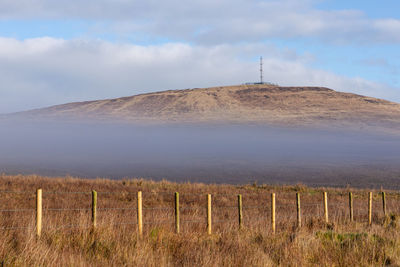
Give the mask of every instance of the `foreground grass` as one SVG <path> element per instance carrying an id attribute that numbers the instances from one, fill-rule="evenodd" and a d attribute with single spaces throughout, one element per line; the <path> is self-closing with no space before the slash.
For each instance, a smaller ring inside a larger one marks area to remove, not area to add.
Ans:
<path id="1" fill-rule="evenodd" d="M 29 224 L 28 228 L 8 230 L 1 230 L 0 259 L 4 266 L 382 266 L 386 265 L 400 266 L 400 232 L 398 219 L 395 213 L 385 217 L 375 214 L 373 225 L 369 227 L 363 221 L 349 222 L 339 216 L 330 225 L 325 225 L 319 217 L 312 218 L 305 220 L 304 227 L 297 229 L 293 220 L 281 220 L 276 235 L 270 232 L 267 224 L 268 219 L 259 223 L 246 219 L 244 229 L 238 231 L 236 223 L 227 223 L 215 228 L 214 233 L 210 236 L 206 234 L 204 225 L 183 226 L 182 234 L 175 234 L 170 226 L 162 224 L 147 225 L 142 239 L 138 238 L 135 225 L 118 225 L 111 223 L 122 219 L 120 213 L 108 210 L 99 221 L 99 225 L 95 230 L 89 229 L 90 219 L 84 211 L 73 214 L 53 213 L 44 214 L 46 227 L 40 239 L 35 237 L 33 215 L 27 215 L 25 222 L 22 214 L 7 218 L 7 213 L 0 213 L 1 226 L 19 225 L 14 221 Z M 101 192 L 135 192 L 140 189 L 147 193 L 145 202 L 148 206 L 167 207 L 171 204 L 173 191 L 180 191 L 183 197 L 209 192 L 215 195 L 216 203 L 226 207 L 231 201 L 227 196 L 240 192 L 245 196 L 254 196 L 254 203 L 262 202 L 271 190 L 281 195 L 301 191 L 304 196 L 309 195 L 316 199 L 324 189 L 316 189 L 299 186 L 275 187 L 250 185 L 244 186 L 195 184 L 185 183 L 181 184 L 140 180 L 131 180 L 115 181 L 98 179 L 90 180 L 67 178 L 47 178 L 32 176 L 4 176 L 0 177 L 0 191 L 33 191 L 40 186 L 45 192 L 88 191 L 95 189 Z M 1 208 L 28 208 L 35 204 L 31 195 L 24 197 L 2 193 L 0 202 Z M 75 195 L 68 199 L 52 193 L 47 199 L 48 205 L 56 203 L 64 207 L 83 207 L 88 196 L 83 194 Z M 117 194 L 110 197 L 99 205 L 126 206 L 135 204 L 135 199 L 128 194 Z M 340 197 L 343 190 L 328 189 L 329 195 L 338 202 L 347 200 Z M 54 227 L 72 218 L 75 227 L 61 229 Z M 186 200 L 195 208 L 203 205 L 201 196 L 198 201 Z M 158 210 L 151 214 L 152 219 L 166 215 Z M 277 218 L 289 217 L 290 211 L 282 210 Z M 123 213 L 122 218 L 135 218 L 135 214 Z M 165 196 L 156 192 L 172 192 Z M 224 212 L 215 209 L 216 216 Z M 364 191 L 360 190 L 356 192 L 364 196 Z M 261 213 L 257 209 L 252 216 Z M 110 196 L 104 193 L 103 198 Z"/>

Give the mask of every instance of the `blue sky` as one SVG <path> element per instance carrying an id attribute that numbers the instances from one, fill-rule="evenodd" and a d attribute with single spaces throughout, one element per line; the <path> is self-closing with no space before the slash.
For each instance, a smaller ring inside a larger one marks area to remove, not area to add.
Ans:
<path id="1" fill-rule="evenodd" d="M 258 57 L 264 56 L 266 80 L 283 85 L 306 85 L 325 86 L 336 90 L 358 93 L 400 102 L 400 1 L 390 0 L 378 1 L 288 0 L 194 0 L 183 3 L 177 0 L 150 0 L 146 1 L 130 0 L 83 0 L 22 0 L 18 1 L 0 0 L 0 76 L 2 83 L 0 90 L 0 113 L 12 112 L 68 102 L 117 97 L 159 90 L 237 84 L 258 80 Z"/>

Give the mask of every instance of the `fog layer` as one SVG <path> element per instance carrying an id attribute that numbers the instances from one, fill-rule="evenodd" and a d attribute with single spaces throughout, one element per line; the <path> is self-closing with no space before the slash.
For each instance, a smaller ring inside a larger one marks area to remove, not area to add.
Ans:
<path id="1" fill-rule="evenodd" d="M 69 175 L 89 178 L 102 177 L 117 179 L 127 177 L 140 177 L 181 181 L 224 183 L 302 183 L 310 185 L 352 186 L 363 187 L 381 187 L 400 188 L 400 138 L 391 136 L 377 135 L 358 132 L 304 130 L 296 129 L 280 129 L 263 126 L 237 125 L 156 125 L 149 126 L 126 124 L 94 123 L 20 122 L 0 122 L 0 172 L 10 174 L 24 173 L 57 176 Z"/>

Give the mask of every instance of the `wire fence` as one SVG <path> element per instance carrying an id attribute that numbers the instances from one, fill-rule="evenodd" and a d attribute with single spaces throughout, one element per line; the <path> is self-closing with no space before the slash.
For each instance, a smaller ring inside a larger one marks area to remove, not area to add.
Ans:
<path id="1" fill-rule="evenodd" d="M 183 230 L 191 230 L 187 225 L 192 225 L 194 229 L 206 228 L 211 233 L 211 226 L 215 224 L 215 229 L 221 229 L 226 225 L 235 225 L 239 228 L 246 227 L 262 227 L 273 232 L 277 230 L 295 226 L 299 228 L 311 223 L 318 221 L 324 224 L 334 224 L 358 222 L 370 225 L 374 223 L 378 224 L 391 213 L 400 213 L 400 194 L 396 192 L 357 193 L 334 191 L 329 194 L 318 192 L 297 192 L 283 192 L 279 193 L 261 192 L 236 194 L 222 193 L 211 194 L 201 193 L 184 193 L 180 195 L 175 192 L 159 191 L 127 192 L 76 192 L 52 191 L 42 192 L 40 188 L 36 192 L 28 191 L 0 191 L 0 195 L 7 194 L 9 198 L 1 198 L 0 203 L 0 230 L 6 231 L 11 230 L 32 229 L 40 236 L 42 231 L 68 229 L 79 229 L 83 230 L 101 227 L 113 227 L 122 226 L 135 228 L 141 236 L 145 227 L 165 227 L 178 233 Z M 16 207 L 11 205 L 23 202 L 24 207 Z M 13 203 L 13 196 L 18 196 Z"/>

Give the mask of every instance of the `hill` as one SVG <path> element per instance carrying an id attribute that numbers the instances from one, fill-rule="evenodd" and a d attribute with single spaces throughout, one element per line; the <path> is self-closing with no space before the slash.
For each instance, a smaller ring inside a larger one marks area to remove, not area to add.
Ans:
<path id="1" fill-rule="evenodd" d="M 172 90 L 138 95 L 113 99 L 83 102 L 71 103 L 25 112 L 17 114 L 37 118 L 53 118 L 64 117 L 78 119 L 92 119 L 146 122 L 189 122 L 193 123 L 204 122 L 249 123 L 256 123 L 286 126 L 338 126 L 362 128 L 367 127 L 382 127 L 398 131 L 400 127 L 400 104 L 380 99 L 349 93 L 338 92 L 327 88 L 319 87 L 283 87 L 263 84 L 259 85 L 244 85 L 206 88 L 200 89 Z"/>

